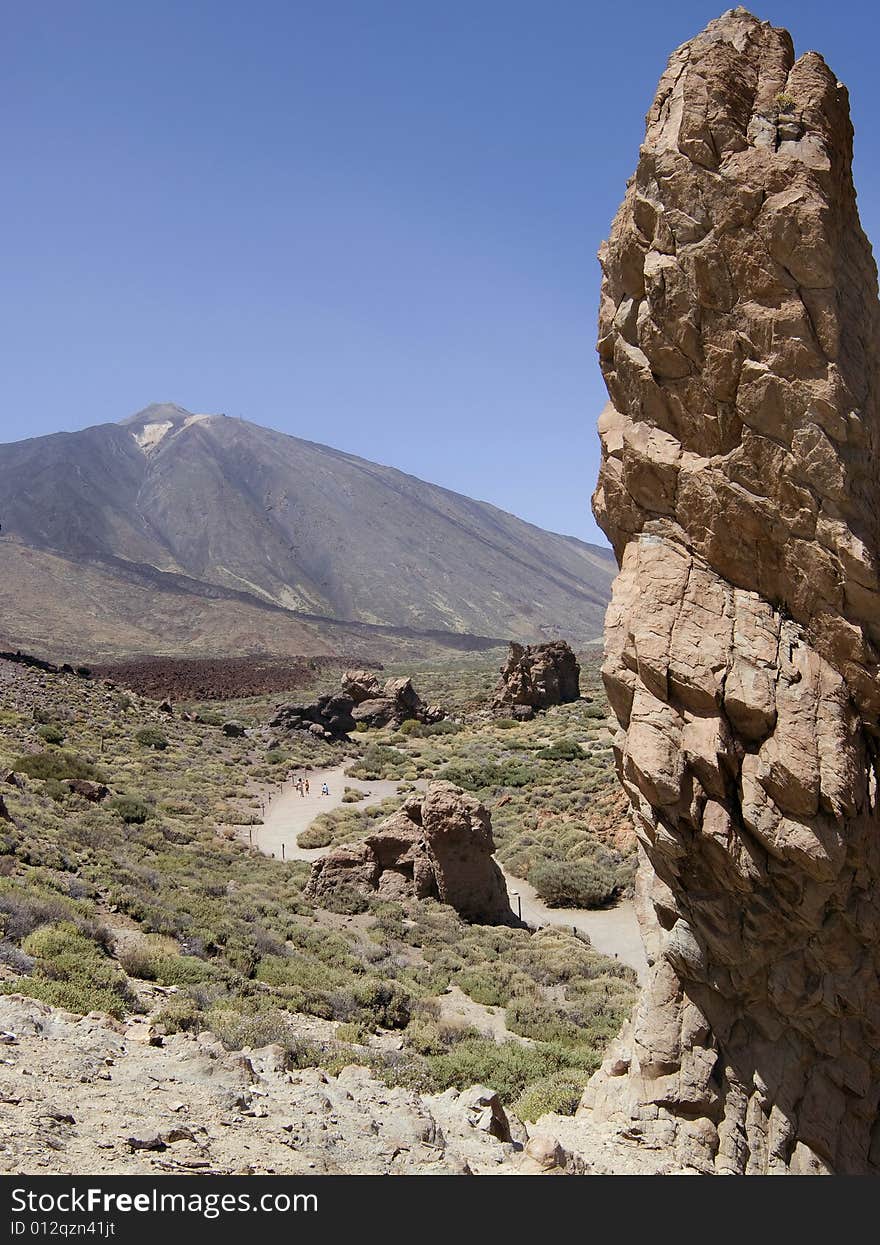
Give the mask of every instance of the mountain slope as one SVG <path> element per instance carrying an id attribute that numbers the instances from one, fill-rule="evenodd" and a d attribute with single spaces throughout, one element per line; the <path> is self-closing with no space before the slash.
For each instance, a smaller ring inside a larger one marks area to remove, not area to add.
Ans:
<path id="1" fill-rule="evenodd" d="M 319 652 L 339 647 L 331 620 L 385 628 L 529 640 L 560 634 L 582 642 L 599 636 L 614 565 L 609 551 L 539 529 L 489 505 L 339 451 L 221 415 L 197 416 L 168 404 L 153 406 L 122 422 L 0 446 L 0 569 L 7 583 L 0 594 L 5 632 L 28 635 L 40 610 L 52 609 L 52 581 L 65 593 L 60 561 L 53 572 L 46 557 L 63 561 L 93 585 L 96 641 L 112 643 L 112 622 L 128 612 L 141 618 L 148 600 L 171 595 L 182 633 L 170 646 L 198 644 L 207 624 L 204 611 L 248 613 L 227 644 L 232 652 L 251 641 L 258 650 Z M 144 651 L 144 639 L 134 629 L 119 651 Z M 223 651 L 223 634 L 216 634 L 205 651 Z M 152 630 L 148 616 L 140 630 Z"/>

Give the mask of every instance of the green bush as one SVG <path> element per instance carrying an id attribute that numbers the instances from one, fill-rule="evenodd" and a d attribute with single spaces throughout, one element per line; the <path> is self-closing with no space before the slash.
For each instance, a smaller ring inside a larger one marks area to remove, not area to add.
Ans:
<path id="1" fill-rule="evenodd" d="M 64 741 L 64 733 L 59 726 L 50 723 L 38 726 L 35 733 L 49 745 L 61 745 Z"/>
<path id="2" fill-rule="evenodd" d="M 551 1112 L 562 1115 L 573 1115 L 579 1104 L 590 1074 L 589 1070 L 564 1069 L 532 1083 L 512 1105 L 512 1111 L 521 1120 L 533 1122 L 543 1115 Z"/>
<path id="3" fill-rule="evenodd" d="M 115 798 L 110 802 L 110 806 L 126 824 L 144 824 L 150 815 L 150 809 L 146 802 L 136 797 L 130 796 L 120 796 Z"/>
<path id="4" fill-rule="evenodd" d="M 152 726 L 140 729 L 136 732 L 135 737 L 136 741 L 143 746 L 161 751 L 167 749 L 169 741 L 166 736 L 158 727 Z"/>
<path id="5" fill-rule="evenodd" d="M 179 996 L 168 1001 L 161 1009 L 156 1017 L 156 1023 L 164 1029 L 166 1033 L 171 1034 L 179 1032 L 197 1032 L 207 1027 L 205 1016 L 196 1000 L 186 996 Z"/>
<path id="6" fill-rule="evenodd" d="M 556 741 L 553 745 L 540 749 L 536 754 L 539 759 L 568 761 L 585 758 L 585 754 L 578 742 L 567 738 L 563 738 Z"/>
<path id="7" fill-rule="evenodd" d="M 216 968 L 198 957 L 179 954 L 179 950 L 169 951 L 161 944 L 171 940 L 161 940 L 158 945 L 149 941 L 124 950 L 119 956 L 120 963 L 130 976 L 154 982 L 164 986 L 193 984 L 203 982 L 217 976 Z"/>
<path id="8" fill-rule="evenodd" d="M 26 938 L 22 950 L 37 961 L 29 977 L 0 985 L 0 992 L 7 993 L 16 990 L 51 1004 L 79 1014 L 86 1014 L 93 1010 L 106 1012 L 120 1019 L 137 1005 L 125 975 L 97 943 L 83 933 L 71 922 L 41 926 Z"/>
<path id="9" fill-rule="evenodd" d="M 206 1015 L 206 1023 L 228 1050 L 239 1050 L 245 1047 L 258 1048 L 273 1044 L 281 1045 L 288 1053 L 292 1066 L 301 1067 L 317 1066 L 321 1059 L 321 1052 L 316 1046 L 299 1035 L 290 1017 L 278 1009 L 270 1007 L 251 1011 L 233 1010 L 220 1003 Z"/>
<path id="10" fill-rule="evenodd" d="M 297 836 L 297 843 L 299 847 L 306 849 L 314 849 L 326 847 L 333 842 L 333 824 L 327 814 L 320 816 Z"/>
<path id="11" fill-rule="evenodd" d="M 16 758 L 12 763 L 12 769 L 26 774 L 31 778 L 43 780 L 84 779 L 101 782 L 105 781 L 103 774 L 90 762 L 74 753 L 61 749 L 50 752 L 45 752 Z"/>
<path id="12" fill-rule="evenodd" d="M 337 888 L 329 895 L 322 899 L 321 906 L 334 913 L 344 915 L 355 915 L 369 910 L 369 903 L 366 897 L 353 887 L 344 885 Z"/>
<path id="13" fill-rule="evenodd" d="M 544 861 L 530 870 L 528 880 L 549 907 L 596 908 L 608 903 L 617 895 L 620 883 L 619 871 L 615 864 L 598 853 L 591 858 L 568 861 Z"/>
<path id="14" fill-rule="evenodd" d="M 283 764 L 287 759 L 286 754 L 279 750 L 274 749 L 267 752 L 266 757 L 267 764 L 275 765 Z"/>

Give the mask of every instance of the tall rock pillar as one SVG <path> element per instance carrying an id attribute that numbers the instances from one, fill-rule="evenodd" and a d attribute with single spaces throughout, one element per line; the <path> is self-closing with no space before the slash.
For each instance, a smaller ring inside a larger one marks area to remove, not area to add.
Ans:
<path id="1" fill-rule="evenodd" d="M 606 621 L 605 683 L 617 725 L 616 756 L 643 853 L 642 906 L 652 971 L 635 1015 L 587 1092 L 581 1109 L 634 1141 L 667 1148 L 703 1171 L 880 1171 L 880 811 L 878 805 L 880 734 L 880 318 L 876 268 L 855 207 L 848 94 L 816 52 L 795 59 L 791 37 L 739 9 L 725 14 L 673 54 L 650 111 L 636 171 L 603 249 L 599 352 L 610 401 L 601 417 L 602 465 L 593 507 L 621 566 Z"/>

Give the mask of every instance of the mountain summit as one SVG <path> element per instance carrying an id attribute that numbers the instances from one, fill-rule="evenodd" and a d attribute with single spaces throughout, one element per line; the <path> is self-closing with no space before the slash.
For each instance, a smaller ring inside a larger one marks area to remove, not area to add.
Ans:
<path id="1" fill-rule="evenodd" d="M 0 446 L 0 565 L 4 639 L 92 655 L 154 651 L 199 653 L 352 651 L 351 637 L 396 632 L 462 647 L 464 637 L 531 641 L 560 634 L 581 643 L 599 637 L 613 566 L 610 551 L 533 526 L 497 508 L 343 452 L 224 415 L 194 414 L 171 403 L 153 404 L 124 421 Z"/>

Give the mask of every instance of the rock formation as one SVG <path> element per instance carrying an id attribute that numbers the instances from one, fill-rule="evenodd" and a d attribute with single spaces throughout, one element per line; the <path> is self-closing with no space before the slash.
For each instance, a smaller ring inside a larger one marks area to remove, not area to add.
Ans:
<path id="1" fill-rule="evenodd" d="M 512 713 L 514 717 L 527 719 L 533 716 L 534 710 L 547 708 L 552 705 L 577 701 L 580 695 L 579 677 L 580 668 L 574 653 L 566 641 L 555 641 L 549 643 L 525 646 L 512 642 L 494 694 L 493 707 L 498 711 Z"/>
<path id="2" fill-rule="evenodd" d="M 352 889 L 363 895 L 393 898 L 433 898 L 451 906 L 467 920 L 484 924 L 515 924 L 502 872 L 492 857 L 494 844 L 489 813 L 479 801 L 447 782 L 432 782 L 424 795 L 414 796 L 379 826 L 376 832 L 360 842 L 335 848 L 315 863 L 304 895 L 319 904 L 341 890 Z"/>
<path id="3" fill-rule="evenodd" d="M 347 670 L 342 677 L 343 694 L 354 701 L 353 719 L 375 729 L 387 726 L 398 728 L 404 721 L 415 720 L 425 724 L 442 720 L 445 714 L 439 706 L 426 706 L 416 691 L 410 678 L 389 678 L 383 686 L 374 673 L 364 670 Z"/>
<path id="4" fill-rule="evenodd" d="M 316 737 L 327 741 L 344 739 L 356 728 L 352 712 L 355 704 L 350 697 L 339 695 L 327 695 L 308 705 L 293 705 L 282 708 L 270 721 L 269 726 L 275 729 L 308 731 Z"/>
<path id="5" fill-rule="evenodd" d="M 673 54 L 650 112 L 638 166 L 603 250 L 599 353 L 611 401 L 600 419 L 603 459 L 593 508 L 621 564 L 606 622 L 605 684 L 619 728 L 615 752 L 646 863 L 641 895 L 657 921 L 646 940 L 654 968 L 633 1020 L 588 1089 L 581 1112 L 704 1171 L 869 1173 L 880 1170 L 880 813 L 878 803 L 880 464 L 880 314 L 875 263 L 858 219 L 851 175 L 852 135 L 846 91 L 816 52 L 795 59 L 791 37 L 737 8 Z"/>

